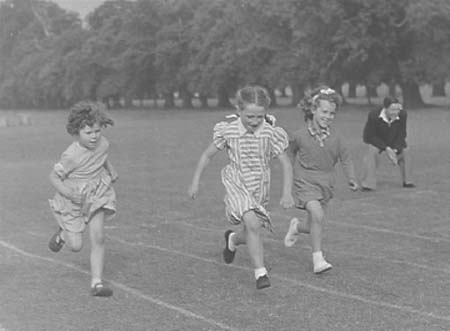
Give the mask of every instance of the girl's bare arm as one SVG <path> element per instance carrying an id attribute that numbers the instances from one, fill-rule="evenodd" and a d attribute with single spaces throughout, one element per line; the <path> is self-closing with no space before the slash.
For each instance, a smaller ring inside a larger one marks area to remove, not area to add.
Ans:
<path id="1" fill-rule="evenodd" d="M 219 150 L 212 142 L 204 151 L 201 156 L 196 167 L 191 184 L 188 190 L 189 196 L 193 199 L 195 199 L 198 193 L 199 188 L 199 184 L 201 176 L 204 170 L 207 166 L 212 158 L 216 155 Z"/>

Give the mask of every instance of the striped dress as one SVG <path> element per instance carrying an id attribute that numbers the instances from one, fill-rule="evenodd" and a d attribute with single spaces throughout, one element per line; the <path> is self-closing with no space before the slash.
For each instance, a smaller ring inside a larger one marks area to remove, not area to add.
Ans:
<path id="1" fill-rule="evenodd" d="M 230 163 L 221 170 L 221 178 L 227 192 L 224 200 L 226 207 L 226 214 L 230 222 L 235 225 L 240 224 L 245 212 L 252 210 L 258 215 L 265 227 L 271 230 L 270 218 L 266 208 L 269 201 L 270 179 L 270 172 L 269 161 L 284 152 L 288 147 L 289 142 L 287 134 L 282 128 L 273 126 L 264 121 L 258 130 L 253 133 L 247 131 L 240 118 L 230 123 L 226 122 L 217 123 L 214 128 L 213 141 L 216 147 L 220 150 L 226 149 L 229 157 Z"/>

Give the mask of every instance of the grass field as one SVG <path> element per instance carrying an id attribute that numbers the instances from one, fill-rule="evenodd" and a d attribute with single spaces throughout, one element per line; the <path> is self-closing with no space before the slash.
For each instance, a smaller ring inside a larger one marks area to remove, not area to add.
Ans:
<path id="1" fill-rule="evenodd" d="M 33 126 L 0 127 L 1 188 L 0 193 L 0 331 L 31 330 L 148 330 L 155 331 L 178 330 L 418 330 L 450 330 L 450 211 L 449 140 L 450 111 L 446 108 L 431 108 L 409 113 L 409 142 L 414 158 L 414 171 L 418 186 L 411 190 L 401 189 L 398 170 L 383 160 L 379 172 L 379 187 L 375 193 L 349 192 L 339 167 L 336 200 L 331 204 L 325 227 L 325 251 L 334 268 L 329 273 L 319 276 L 312 274 L 311 255 L 308 237 L 302 237 L 300 243 L 290 249 L 283 247 L 283 237 L 293 210 L 285 211 L 278 206 L 281 190 L 281 166 L 274 160 L 271 210 L 274 221 L 274 234 L 265 234 L 265 253 L 273 287 L 260 291 L 256 291 L 250 260 L 245 247 L 240 248 L 232 265 L 222 263 L 223 233 L 229 226 L 224 217 L 223 193 L 219 172 L 226 162 L 224 153 L 215 158 L 204 174 L 198 200 L 191 201 L 186 192 L 199 155 L 209 142 L 213 125 L 229 112 L 219 111 L 112 111 L 116 125 L 104 132 L 111 143 L 110 158 L 121 176 L 116 187 L 119 206 L 117 217 L 106 225 L 107 241 L 105 276 L 116 293 L 111 299 L 89 297 L 89 243 L 78 255 L 63 249 L 58 255 L 48 250 L 47 243 L 56 226 L 46 201 L 54 193 L 47 176 L 53 164 L 71 141 L 65 130 L 66 112 L 36 112 L 32 114 Z M 351 107 L 340 111 L 335 123 L 348 139 L 359 175 L 365 148 L 361 140 L 362 130 L 368 109 Z M 302 123 L 302 115 L 292 109 L 276 109 L 277 123 L 291 132 Z"/>

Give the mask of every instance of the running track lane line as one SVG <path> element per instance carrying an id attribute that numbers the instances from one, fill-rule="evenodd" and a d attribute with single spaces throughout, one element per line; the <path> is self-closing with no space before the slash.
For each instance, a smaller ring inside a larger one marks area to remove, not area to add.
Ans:
<path id="1" fill-rule="evenodd" d="M 398 310 L 402 312 L 443 321 L 450 322 L 450 316 L 443 316 L 430 312 L 426 312 L 406 306 L 397 305 L 385 302 L 367 299 L 363 297 L 338 291 L 328 289 L 309 284 L 293 279 L 288 278 L 277 274 L 271 273 L 270 276 L 279 280 L 290 283 L 296 286 L 304 287 L 311 290 L 320 292 L 361 302 L 369 305 Z M 180 255 L 205 262 L 246 271 L 253 271 L 253 269 L 242 266 L 230 264 L 225 264 L 221 262 L 180 251 L 166 248 L 155 245 L 140 243 L 141 242 L 134 243 L 130 243 L 124 240 L 107 234 L 107 237 L 122 244 L 134 247 L 141 247 L 153 249 L 172 254 Z"/>
<path id="2" fill-rule="evenodd" d="M 224 330 L 239 331 L 239 329 L 234 328 L 225 324 L 200 315 L 185 309 L 165 302 L 147 295 L 116 281 L 105 279 L 115 287 L 120 289 L 139 298 L 143 299 L 152 303 L 177 312 L 190 318 L 197 319 Z M 2 240 L 0 240 L 0 245 L 21 255 L 30 258 L 44 261 L 56 264 L 61 265 L 67 268 L 72 269 L 84 274 L 90 275 L 89 271 L 80 268 L 74 265 L 60 261 L 59 260 L 46 257 L 27 252 L 17 247 Z M 0 331 L 4 330 L 0 324 Z"/>
<path id="3" fill-rule="evenodd" d="M 389 258 L 387 261 L 384 257 L 370 256 L 364 254 L 344 253 L 335 253 L 335 254 L 343 256 L 354 256 L 354 257 L 370 259 L 395 264 L 400 264 L 407 265 L 411 267 L 422 269 L 429 271 L 435 271 L 450 274 L 450 268 L 445 269 L 417 263 L 403 260 Z M 194 229 L 202 231 L 211 232 L 215 233 L 224 231 L 223 228 L 213 227 L 203 227 L 199 226 L 183 221 L 167 221 L 157 225 L 166 225 L 183 226 Z M 278 243 L 282 241 L 281 240 L 268 236 L 262 240 Z M 308 245 L 297 245 L 302 249 L 310 251 L 311 247 Z M 150 226 L 144 225 L 140 225 L 141 227 L 146 228 L 153 228 Z"/>

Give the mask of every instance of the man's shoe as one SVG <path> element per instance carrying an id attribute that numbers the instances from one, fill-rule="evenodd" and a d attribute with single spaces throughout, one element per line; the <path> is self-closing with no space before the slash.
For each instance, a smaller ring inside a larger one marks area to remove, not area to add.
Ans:
<path id="1" fill-rule="evenodd" d="M 271 286 L 270 281 L 267 275 L 268 274 L 261 276 L 256 280 L 256 288 L 259 289 L 263 289 Z"/>
<path id="2" fill-rule="evenodd" d="M 229 264 L 233 262 L 236 252 L 236 250 L 232 251 L 229 248 L 229 244 L 228 246 L 229 240 L 229 236 L 234 232 L 231 230 L 227 230 L 224 235 L 225 239 L 225 247 L 223 251 L 223 259 L 225 263 Z"/>

